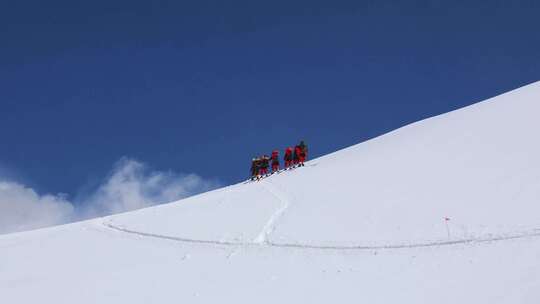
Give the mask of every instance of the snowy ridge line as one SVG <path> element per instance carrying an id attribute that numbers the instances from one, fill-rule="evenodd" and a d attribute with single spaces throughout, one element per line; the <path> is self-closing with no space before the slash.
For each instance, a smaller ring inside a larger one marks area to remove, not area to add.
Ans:
<path id="1" fill-rule="evenodd" d="M 472 239 L 437 241 L 412 244 L 378 245 L 369 246 L 363 245 L 320 245 L 296 243 L 283 243 L 271 242 L 267 240 L 263 243 L 207 240 L 194 239 L 179 237 L 169 236 L 132 230 L 117 226 L 109 222 L 103 223 L 103 225 L 111 229 L 122 232 L 147 237 L 169 240 L 188 243 L 216 245 L 223 246 L 232 246 L 259 247 L 264 246 L 268 247 L 283 248 L 309 249 L 318 250 L 371 250 L 394 249 L 401 249 L 446 246 L 464 244 L 477 244 L 517 239 L 536 237 L 540 236 L 540 229 L 535 229 L 529 232 L 517 233 L 513 235 L 500 236 Z"/>
<path id="2" fill-rule="evenodd" d="M 278 199 L 283 205 L 272 215 L 256 238 L 254 240 L 254 244 L 264 244 L 268 243 L 268 238 L 273 231 L 275 230 L 277 221 L 282 217 L 290 205 L 290 200 L 283 195 L 280 190 L 279 192 L 272 183 L 268 181 L 261 184 L 265 190 Z"/>

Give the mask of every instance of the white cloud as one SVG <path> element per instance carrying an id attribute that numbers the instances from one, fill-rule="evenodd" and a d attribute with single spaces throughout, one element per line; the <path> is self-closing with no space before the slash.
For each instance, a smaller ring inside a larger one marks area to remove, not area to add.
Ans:
<path id="1" fill-rule="evenodd" d="M 107 179 L 94 193 L 87 197 L 82 199 L 82 203 L 78 203 L 78 205 L 86 206 L 84 212 L 91 215 L 99 215 L 117 213 L 142 208 L 161 203 L 169 202 L 198 193 L 209 190 L 218 186 L 217 182 L 207 181 L 194 174 L 184 175 L 171 172 L 153 171 L 149 170 L 145 165 L 135 160 L 124 158 L 119 161 Z M 86 217 L 89 215 L 82 214 Z"/>
<path id="2" fill-rule="evenodd" d="M 19 183 L 8 181 L 0 181 L 0 233 L 19 231 L 66 223 L 72 221 L 127 211 L 173 201 L 215 188 L 219 186 L 218 182 L 206 180 L 194 174 L 179 174 L 172 172 L 154 171 L 149 169 L 145 164 L 129 158 L 123 158 L 115 166 L 107 178 L 89 195 L 78 198 L 76 202 L 70 202 L 64 194 L 51 195 L 40 195 L 33 190 Z"/>
<path id="3" fill-rule="evenodd" d="M 73 217 L 74 213 L 74 209 L 72 204 L 66 200 L 64 195 L 45 195 L 41 196 L 32 189 L 26 187 L 18 183 L 0 181 L 0 233 L 19 231 L 32 229 L 69 222 Z"/>

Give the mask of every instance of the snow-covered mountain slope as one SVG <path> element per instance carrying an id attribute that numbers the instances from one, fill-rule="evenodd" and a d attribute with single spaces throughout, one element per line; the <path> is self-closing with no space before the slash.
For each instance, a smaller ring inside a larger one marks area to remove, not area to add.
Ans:
<path id="1" fill-rule="evenodd" d="M 0 237 L 0 293 L 12 303 L 217 303 L 273 303 L 277 302 L 296 303 L 539 303 L 540 294 L 540 144 L 535 135 L 540 126 L 540 83 L 536 83 L 475 105 L 408 126 L 375 139 L 308 162 L 305 167 L 275 175 L 258 182 L 238 184 L 173 203 L 100 219 Z"/>

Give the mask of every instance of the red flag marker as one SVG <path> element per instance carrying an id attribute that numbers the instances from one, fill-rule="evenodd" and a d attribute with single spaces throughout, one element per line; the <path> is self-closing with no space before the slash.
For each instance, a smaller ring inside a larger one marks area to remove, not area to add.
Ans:
<path id="1" fill-rule="evenodd" d="M 448 239 L 450 240 L 450 231 L 448 223 L 450 220 L 450 218 L 448 217 L 444 217 L 445 222 L 446 226 L 447 234 Z"/>

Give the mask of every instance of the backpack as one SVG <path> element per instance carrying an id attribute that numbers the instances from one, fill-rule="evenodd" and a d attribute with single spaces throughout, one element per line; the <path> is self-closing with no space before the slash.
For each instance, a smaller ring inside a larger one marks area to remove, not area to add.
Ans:
<path id="1" fill-rule="evenodd" d="M 304 154 L 308 153 L 307 152 L 307 146 L 304 141 L 300 141 L 302 142 L 299 144 L 300 149 L 301 147 L 301 152 Z"/>

